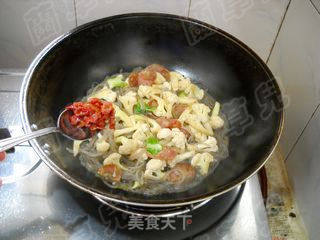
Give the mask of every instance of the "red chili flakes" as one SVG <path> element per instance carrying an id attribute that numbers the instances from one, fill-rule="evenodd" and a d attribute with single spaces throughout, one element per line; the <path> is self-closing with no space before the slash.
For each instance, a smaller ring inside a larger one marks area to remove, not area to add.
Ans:
<path id="1" fill-rule="evenodd" d="M 76 102 L 65 108 L 68 110 L 72 110 L 73 114 L 70 118 L 70 123 L 74 126 L 81 128 L 85 127 L 90 129 L 92 131 L 101 130 L 105 128 L 107 121 L 110 129 L 115 129 L 115 111 L 111 102 L 103 101 L 97 98 L 92 98 L 87 102 Z"/>

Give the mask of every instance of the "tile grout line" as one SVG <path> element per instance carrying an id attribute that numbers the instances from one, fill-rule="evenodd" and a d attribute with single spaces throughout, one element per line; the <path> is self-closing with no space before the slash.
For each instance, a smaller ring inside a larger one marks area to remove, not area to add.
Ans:
<path id="1" fill-rule="evenodd" d="M 297 138 L 286 157 L 284 158 L 286 162 L 287 161 L 297 144 L 308 126 L 310 122 L 314 116 L 320 105 L 319 103 L 311 115 L 304 127 L 303 129 Z M 284 21 L 286 17 L 288 10 L 292 1 L 293 0 L 290 0 L 287 6 L 281 22 L 279 27 L 274 41 L 269 53 L 268 57 L 266 61 L 266 64 L 268 64 L 272 53 L 276 42 L 278 38 L 280 32 Z M 320 14 L 320 13 L 311 0 L 309 0 L 318 13 Z"/>
<path id="2" fill-rule="evenodd" d="M 0 69 L 0 76 L 24 76 L 25 74 L 25 72 L 2 72 Z"/>
<path id="3" fill-rule="evenodd" d="M 192 1 L 193 0 L 189 0 L 189 4 L 188 9 L 187 17 L 190 17 L 190 13 Z"/>
<path id="4" fill-rule="evenodd" d="M 74 9 L 75 15 L 74 13 L 75 17 L 75 21 L 76 27 L 78 27 L 77 14 L 76 0 L 73 0 Z"/>
<path id="5" fill-rule="evenodd" d="M 312 5 L 315 9 L 320 16 L 320 10 L 317 8 L 312 0 L 310 0 L 310 1 Z"/>
<path id="6" fill-rule="evenodd" d="M 269 61 L 274 48 L 275 44 L 277 40 L 281 29 L 286 16 L 290 5 L 292 0 L 290 0 L 287 6 L 284 14 L 282 20 L 281 18 L 281 22 L 276 35 L 273 43 L 270 50 L 268 57 L 266 61 L 266 63 L 267 65 Z"/>
<path id="7" fill-rule="evenodd" d="M 310 121 L 312 120 L 318 109 L 320 105 L 319 103 L 311 115 L 309 119 L 301 132 L 297 138 L 295 142 L 291 148 L 289 152 L 285 158 L 285 161 L 287 161 L 287 160 L 293 151 L 299 141 L 306 129 L 309 125 Z"/>
<path id="8" fill-rule="evenodd" d="M 0 93 L 18 93 L 21 91 L 15 90 L 0 90 Z"/>

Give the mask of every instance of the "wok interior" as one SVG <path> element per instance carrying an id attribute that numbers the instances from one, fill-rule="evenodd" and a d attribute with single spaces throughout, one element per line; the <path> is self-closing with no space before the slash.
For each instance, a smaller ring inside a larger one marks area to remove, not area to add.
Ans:
<path id="1" fill-rule="evenodd" d="M 270 117 L 263 120 L 260 115 L 264 109 L 257 101 L 255 94 L 257 88 L 261 83 L 270 81 L 272 75 L 262 62 L 243 47 L 220 31 L 210 30 L 203 25 L 180 18 L 166 15 L 142 14 L 103 19 L 84 26 L 73 32 L 51 48 L 49 52 L 43 56 L 30 76 L 30 83 L 27 94 L 27 114 L 30 124 L 35 124 L 40 128 L 54 125 L 61 109 L 66 105 L 86 95 L 86 91 L 94 84 L 102 81 L 106 75 L 115 74 L 121 70 L 129 72 L 135 67 L 148 65 L 152 63 L 159 63 L 171 70 L 178 71 L 198 82 L 202 88 L 207 89 L 209 94 L 223 104 L 232 101 L 235 97 L 245 99 L 248 112 L 253 118 L 254 122 L 246 128 L 243 134 L 239 136 L 231 136 L 229 146 L 229 157 L 221 162 L 213 174 L 209 175 L 199 185 L 184 192 L 148 196 L 109 188 L 99 179 L 82 167 L 79 161 L 66 151 L 66 145 L 71 146 L 71 141 L 58 134 L 53 134 L 36 139 L 44 152 L 46 145 L 50 146 L 48 156 L 51 160 L 50 165 L 63 171 L 63 175 L 72 177 L 72 181 L 94 191 L 113 198 L 142 203 L 173 203 L 199 199 L 205 196 L 218 193 L 246 178 L 263 163 L 277 140 L 282 118 L 282 110 L 278 112 L 272 111 Z M 276 93 L 269 98 L 265 99 L 264 106 L 270 109 L 275 106 L 282 106 L 279 89 L 276 84 Z M 235 107 L 231 109 L 224 109 L 224 114 L 229 118 L 233 117 Z M 233 127 L 243 128 L 242 124 Z M 257 96 L 263 98 L 259 91 Z"/>

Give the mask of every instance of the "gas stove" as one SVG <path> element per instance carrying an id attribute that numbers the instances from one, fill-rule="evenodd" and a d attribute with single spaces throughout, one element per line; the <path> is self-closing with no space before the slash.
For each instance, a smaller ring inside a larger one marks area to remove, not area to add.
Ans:
<path id="1" fill-rule="evenodd" d="M 36 155 L 27 142 L 15 147 L 13 152 L 8 154 L 6 160 L 0 163 L 0 175 L 3 184 L 0 189 L 0 240 L 19 239 L 88 239 L 92 240 L 105 239 L 194 239 L 200 240 L 205 239 L 226 239 L 267 240 L 271 239 L 266 212 L 261 194 L 258 178 L 256 174 L 242 186 L 236 189 L 230 195 L 233 199 L 225 214 L 217 219 L 219 212 L 217 207 L 218 201 L 213 200 L 196 210 L 174 217 L 159 218 L 152 216 L 146 218 L 120 212 L 89 195 L 75 188 L 54 174 Z M 23 77 L 23 71 L 10 71 L 10 73 L 4 73 L 0 71 L 0 128 L 7 128 L 12 137 L 22 134 L 18 102 L 20 85 Z"/>

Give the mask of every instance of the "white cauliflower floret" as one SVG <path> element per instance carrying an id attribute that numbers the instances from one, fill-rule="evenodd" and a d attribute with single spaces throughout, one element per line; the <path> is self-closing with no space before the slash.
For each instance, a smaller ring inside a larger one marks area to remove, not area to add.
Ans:
<path id="1" fill-rule="evenodd" d="M 168 128 L 162 128 L 157 134 L 157 138 L 159 139 L 163 139 L 168 140 L 172 138 L 172 131 Z"/>
<path id="2" fill-rule="evenodd" d="M 137 99 L 136 95 L 138 94 L 134 93 L 136 92 L 130 91 L 129 92 L 122 96 L 117 97 L 122 104 L 127 113 L 132 114 L 133 114 L 133 106 L 137 103 Z"/>
<path id="3" fill-rule="evenodd" d="M 213 129 L 218 129 L 222 127 L 223 127 L 224 123 L 224 120 L 220 117 L 218 116 L 220 111 L 220 103 L 218 102 L 216 102 L 214 108 L 213 107 L 211 116 L 210 120 L 210 123 Z"/>
<path id="4" fill-rule="evenodd" d="M 163 92 L 163 97 L 165 104 L 165 108 L 167 112 L 167 117 L 171 118 L 172 116 L 172 108 L 175 103 L 178 102 L 178 96 L 175 94 L 171 92 L 167 91 Z"/>
<path id="5" fill-rule="evenodd" d="M 119 120 L 123 121 L 124 125 L 128 127 L 130 127 L 134 126 L 134 123 L 130 117 L 117 106 L 118 105 L 113 104 L 113 106 L 115 110 L 115 115 L 116 119 L 121 119 Z"/>
<path id="6" fill-rule="evenodd" d="M 177 128 L 174 128 L 170 131 L 172 131 L 172 139 L 170 143 L 169 142 L 169 146 L 174 146 L 184 151 L 187 142 L 185 134 L 182 132 Z"/>
<path id="7" fill-rule="evenodd" d="M 207 140 L 202 143 L 197 144 L 196 147 L 197 145 L 197 149 L 198 151 L 211 152 L 217 152 L 218 150 L 217 141 L 215 137 L 213 137 L 209 136 Z"/>
<path id="8" fill-rule="evenodd" d="M 173 167 L 178 163 L 188 159 L 194 156 L 195 152 L 196 151 L 188 151 L 190 152 L 186 152 L 178 155 L 170 162 L 170 167 Z"/>
<path id="9" fill-rule="evenodd" d="M 187 146 L 186 146 L 188 151 L 196 151 L 197 149 L 196 144 L 187 144 Z"/>
<path id="10" fill-rule="evenodd" d="M 145 148 L 140 148 L 136 150 L 129 156 L 130 161 L 131 160 L 135 160 L 140 161 L 138 162 L 144 161 L 148 159 L 147 153 Z"/>
<path id="11" fill-rule="evenodd" d="M 114 137 L 117 137 L 123 135 L 128 134 L 136 130 L 137 129 L 136 125 L 135 127 L 131 127 L 125 128 L 114 130 Z"/>
<path id="12" fill-rule="evenodd" d="M 207 129 L 203 126 L 201 122 L 201 118 L 198 115 L 194 114 L 189 114 L 185 121 L 187 123 L 195 129 L 200 132 L 206 135 L 211 135 L 213 134 L 212 129 Z"/>
<path id="13" fill-rule="evenodd" d="M 175 94 L 169 91 L 165 91 L 164 93 L 163 91 L 163 99 L 168 102 L 173 103 L 179 102 L 178 101 L 178 96 Z"/>
<path id="14" fill-rule="evenodd" d="M 220 111 L 220 107 L 221 107 L 219 102 L 216 101 L 214 106 L 212 110 L 212 116 L 218 116 Z"/>
<path id="15" fill-rule="evenodd" d="M 178 98 L 178 102 L 184 104 L 192 104 L 196 102 L 197 102 L 197 100 L 191 97 L 186 97 L 182 96 Z"/>
<path id="16" fill-rule="evenodd" d="M 171 86 L 169 82 L 168 83 L 167 81 L 163 83 L 162 86 L 162 90 L 165 91 L 170 91 L 171 90 Z"/>
<path id="17" fill-rule="evenodd" d="M 203 175 L 207 175 L 209 169 L 210 163 L 214 161 L 214 159 L 212 155 L 208 153 L 198 153 L 192 158 L 191 163 L 192 166 L 200 168 L 200 173 Z"/>
<path id="18" fill-rule="evenodd" d="M 103 87 L 102 89 L 94 93 L 89 96 L 89 100 L 91 98 L 96 98 L 103 99 L 110 102 L 114 102 L 116 100 L 117 94 L 117 93 L 112 91 L 112 90 L 107 87 Z"/>
<path id="19" fill-rule="evenodd" d="M 206 141 L 207 137 L 208 136 L 198 131 L 192 127 L 190 126 L 188 126 L 188 129 L 194 137 L 196 141 L 196 142 L 201 143 L 205 141 Z"/>
<path id="20" fill-rule="evenodd" d="M 161 84 L 165 82 L 166 82 L 166 80 L 163 76 L 163 75 L 157 72 L 156 73 L 156 78 L 155 83 L 157 84 Z"/>
<path id="21" fill-rule="evenodd" d="M 213 135 L 213 130 L 211 125 L 209 121 L 204 123 L 203 124 L 204 128 L 208 130 L 207 131 L 211 134 L 209 135 Z"/>
<path id="22" fill-rule="evenodd" d="M 167 115 L 167 111 L 165 109 L 165 104 L 163 99 L 154 95 L 151 96 L 156 100 L 158 105 L 154 112 L 154 116 L 155 115 L 159 117 L 166 117 Z"/>
<path id="23" fill-rule="evenodd" d="M 190 80 L 186 78 L 182 78 L 179 82 L 179 90 L 182 91 L 186 91 L 184 92 L 189 93 L 191 88 L 191 82 Z"/>
<path id="24" fill-rule="evenodd" d="M 82 140 L 75 140 L 73 143 L 73 155 L 74 157 L 78 155 L 81 143 L 84 141 Z"/>
<path id="25" fill-rule="evenodd" d="M 138 148 L 143 146 L 143 142 L 140 141 L 135 139 L 129 139 L 125 137 L 120 137 L 118 140 L 120 141 L 122 145 L 120 146 L 118 150 L 120 154 L 125 155 L 129 155 L 134 152 Z"/>
<path id="26" fill-rule="evenodd" d="M 211 125 L 213 129 L 217 129 L 222 128 L 224 124 L 224 120 L 221 117 L 217 116 L 212 116 L 210 120 Z"/>
<path id="27" fill-rule="evenodd" d="M 101 153 L 104 153 L 108 151 L 110 147 L 110 144 L 104 140 L 99 140 L 97 141 L 96 142 L 96 150 Z"/>
<path id="28" fill-rule="evenodd" d="M 193 84 L 192 84 L 190 88 L 190 92 L 192 96 L 199 100 L 201 100 L 204 96 L 204 90 L 200 89 L 200 88 Z"/>
<path id="29" fill-rule="evenodd" d="M 183 91 L 187 90 L 186 92 L 188 93 L 189 88 L 190 90 L 191 83 L 190 79 L 186 78 L 181 74 L 177 72 L 170 72 L 171 86 L 173 91 L 177 91 L 179 90 Z"/>
<path id="30" fill-rule="evenodd" d="M 203 122 L 207 122 L 209 118 L 209 112 L 211 111 L 209 107 L 204 104 L 200 103 L 197 103 L 192 105 L 192 111 L 197 115 L 199 120 Z"/>
<path id="31" fill-rule="evenodd" d="M 149 131 L 149 126 L 146 124 L 139 124 L 137 130 L 133 133 L 132 138 L 133 139 L 134 139 L 138 140 L 143 141 L 147 138 L 148 138 L 147 134 L 150 130 Z"/>
<path id="32" fill-rule="evenodd" d="M 144 98 L 149 98 L 152 96 L 150 95 L 161 94 L 162 90 L 161 89 L 150 86 L 144 85 L 140 85 L 138 89 L 138 94 L 141 98 L 146 97 Z"/>
<path id="33" fill-rule="evenodd" d="M 152 92 L 152 88 L 150 86 L 144 85 L 140 85 L 138 89 L 138 94 L 141 98 L 146 97 L 148 98 L 148 96 L 149 98 Z"/>
<path id="34" fill-rule="evenodd" d="M 186 108 L 182 113 L 179 118 L 178 120 L 183 124 L 189 116 L 191 111 L 189 108 Z"/>
<path id="35" fill-rule="evenodd" d="M 158 139 L 162 139 L 165 140 L 166 144 L 166 145 L 171 146 L 177 147 L 183 151 L 185 150 L 185 148 L 187 141 L 185 134 L 178 129 L 179 128 L 174 128 L 171 130 L 167 128 L 163 128 L 158 132 L 157 137 Z"/>
<path id="36" fill-rule="evenodd" d="M 146 170 L 144 174 L 145 179 L 146 178 L 158 180 L 162 178 L 165 174 L 160 170 L 163 170 L 166 165 L 166 162 L 162 160 L 156 159 L 150 159 L 146 165 Z"/>
<path id="37" fill-rule="evenodd" d="M 147 119 L 147 120 L 150 125 L 150 129 L 153 134 L 157 134 L 161 128 L 161 127 L 154 119 L 148 118 Z"/>
<path id="38" fill-rule="evenodd" d="M 103 162 L 103 166 L 104 165 L 114 164 L 124 170 L 126 170 L 128 169 L 123 166 L 123 164 L 122 166 L 120 162 L 121 156 L 119 153 L 114 153 L 110 154 Z"/>
<path id="39" fill-rule="evenodd" d="M 151 159 L 151 161 L 150 159 L 146 165 L 146 169 L 149 170 L 157 171 L 158 170 L 163 170 L 166 165 L 165 161 L 158 159 Z"/>
<path id="40" fill-rule="evenodd" d="M 171 87 L 173 91 L 178 91 L 179 89 L 179 80 L 183 78 L 183 77 L 180 73 L 174 72 L 170 72 L 170 79 Z"/>

